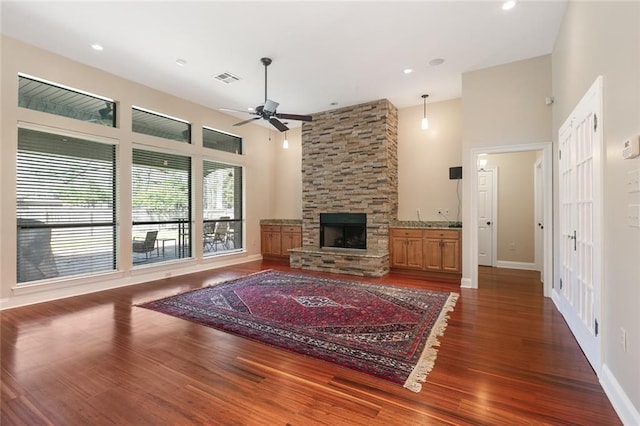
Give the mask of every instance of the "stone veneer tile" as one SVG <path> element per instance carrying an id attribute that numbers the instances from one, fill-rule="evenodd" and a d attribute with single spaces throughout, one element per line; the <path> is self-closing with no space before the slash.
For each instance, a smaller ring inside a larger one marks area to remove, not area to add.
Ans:
<path id="1" fill-rule="evenodd" d="M 397 110 L 387 99 L 314 114 L 313 122 L 302 124 L 302 194 L 303 200 L 302 225 L 302 246 L 319 246 L 319 213 L 367 213 L 367 244 L 369 250 L 388 252 L 388 235 L 389 223 L 396 217 L 398 204 L 397 141 Z M 365 261 L 352 257 L 345 261 L 343 255 L 331 268 L 344 273 L 361 273 L 365 268 L 376 274 L 389 270 L 389 256 Z M 291 253 L 291 266 L 317 270 L 327 270 L 320 266 L 332 263 L 323 254 L 323 262 L 307 260 L 303 262 L 299 253 Z"/>

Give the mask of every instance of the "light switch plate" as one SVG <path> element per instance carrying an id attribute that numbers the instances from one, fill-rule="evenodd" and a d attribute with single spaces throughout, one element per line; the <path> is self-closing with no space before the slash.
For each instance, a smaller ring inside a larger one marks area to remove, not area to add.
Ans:
<path id="1" fill-rule="evenodd" d="M 623 158 L 628 159 L 634 158 L 640 156 L 640 135 L 635 135 L 628 139 L 623 142 Z"/>

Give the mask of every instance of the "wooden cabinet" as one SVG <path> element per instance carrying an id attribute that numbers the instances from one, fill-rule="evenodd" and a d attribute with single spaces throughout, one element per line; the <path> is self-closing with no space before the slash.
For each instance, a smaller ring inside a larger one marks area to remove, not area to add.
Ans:
<path id="1" fill-rule="evenodd" d="M 390 233 L 391 267 L 396 267 L 416 269 L 423 269 L 423 239 L 421 230 L 399 229 L 392 229 Z"/>
<path id="2" fill-rule="evenodd" d="M 286 257 L 289 255 L 288 250 L 292 248 L 300 247 L 302 239 L 301 234 L 301 226 L 277 225 L 261 225 L 261 252 L 264 257 Z"/>
<path id="3" fill-rule="evenodd" d="M 424 230 L 425 268 L 431 271 L 461 273 L 460 250 L 460 231 L 454 230 Z"/>
<path id="4" fill-rule="evenodd" d="M 301 247 L 302 243 L 301 228 L 300 226 L 281 226 L 281 246 L 280 251 L 283 256 L 288 256 L 288 251 L 289 249 Z"/>
<path id="5" fill-rule="evenodd" d="M 261 228 L 261 254 L 269 256 L 280 256 L 281 236 L 281 226 L 271 225 L 262 225 Z"/>
<path id="6" fill-rule="evenodd" d="M 418 270 L 432 272 L 461 273 L 461 257 L 460 230 L 391 228 L 389 233 L 390 263 L 391 268 Z"/>

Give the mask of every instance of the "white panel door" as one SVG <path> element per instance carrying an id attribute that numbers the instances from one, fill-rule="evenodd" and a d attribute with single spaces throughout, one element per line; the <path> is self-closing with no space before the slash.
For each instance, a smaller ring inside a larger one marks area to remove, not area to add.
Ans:
<path id="1" fill-rule="evenodd" d="M 480 170 L 478 173 L 478 266 L 493 266 L 493 258 L 492 254 L 493 250 L 493 238 L 492 231 L 494 226 L 493 209 L 493 172 L 490 170 Z"/>
<path id="2" fill-rule="evenodd" d="M 559 132 L 559 162 L 560 254 L 559 308 L 586 356 L 598 374 L 600 370 L 601 346 L 599 333 L 601 270 L 601 227 L 600 223 L 601 195 L 601 154 L 602 150 L 601 115 L 602 83 L 599 77 L 561 128 Z"/>

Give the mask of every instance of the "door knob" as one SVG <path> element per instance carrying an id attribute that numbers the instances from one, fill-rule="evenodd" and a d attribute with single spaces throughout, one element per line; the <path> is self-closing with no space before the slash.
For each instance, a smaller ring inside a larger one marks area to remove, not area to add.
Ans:
<path id="1" fill-rule="evenodd" d="M 488 221 L 487 220 L 486 225 L 491 225 L 491 223 L 492 222 Z"/>

